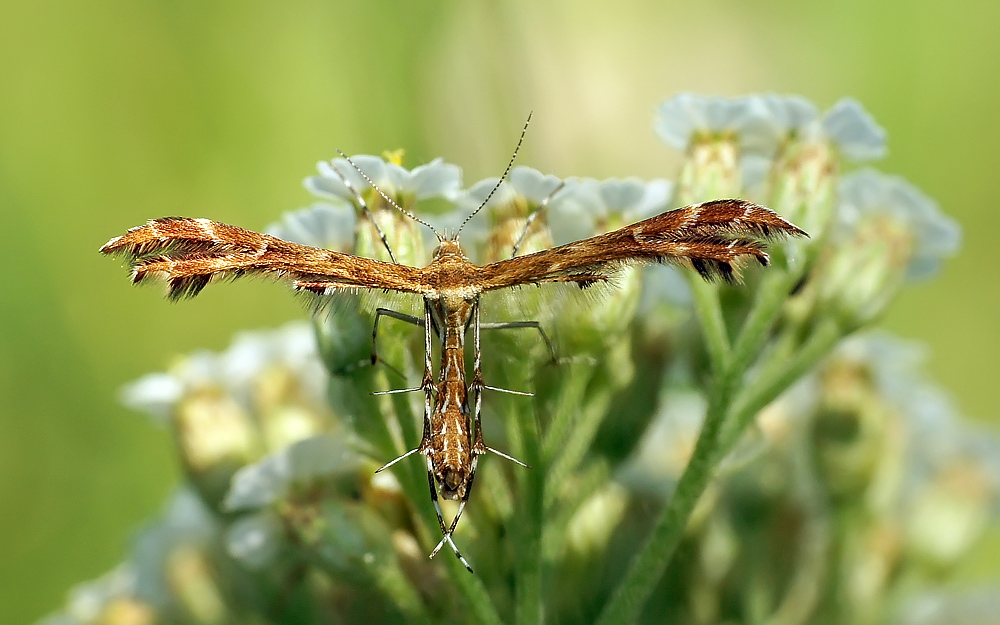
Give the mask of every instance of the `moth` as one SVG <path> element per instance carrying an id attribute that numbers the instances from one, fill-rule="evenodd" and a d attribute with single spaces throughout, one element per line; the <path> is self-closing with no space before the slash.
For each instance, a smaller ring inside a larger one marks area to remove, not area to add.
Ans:
<path id="1" fill-rule="evenodd" d="M 423 298 L 423 316 L 413 316 L 386 308 L 376 308 L 373 337 L 373 360 L 379 320 L 385 316 L 411 323 L 424 329 L 424 373 L 419 387 L 385 392 L 420 391 L 424 396 L 423 434 L 419 445 L 383 466 L 380 471 L 411 455 L 424 455 L 431 496 L 442 538 L 429 556 L 434 557 L 446 542 L 468 571 L 473 570 L 451 538 L 470 497 L 480 455 L 491 452 L 523 466 L 527 465 L 484 444 L 481 426 L 482 397 L 486 390 L 514 392 L 488 385 L 481 372 L 481 329 L 510 328 L 536 328 L 551 351 L 551 343 L 536 320 L 488 324 L 481 321 L 480 298 L 485 293 L 519 286 L 569 283 L 583 289 L 611 280 L 617 271 L 627 265 L 651 263 L 678 263 L 696 270 L 703 278 L 737 282 L 740 262 L 749 259 L 768 265 L 765 241 L 806 233 L 767 208 L 739 199 L 722 199 L 679 208 L 598 236 L 522 256 L 514 255 L 509 259 L 481 266 L 470 262 L 459 241 L 462 229 L 487 203 L 509 173 L 527 128 L 527 122 L 506 170 L 485 200 L 469 215 L 453 235 L 444 236 L 426 222 L 397 204 L 348 158 L 340 153 L 394 209 L 431 229 L 438 241 L 430 263 L 423 268 L 397 264 L 383 234 L 392 263 L 289 242 L 272 236 L 205 219 L 174 217 L 155 219 L 105 243 L 100 253 L 126 255 L 131 266 L 133 284 L 160 277 L 166 281 L 171 300 L 194 296 L 214 279 L 263 274 L 290 283 L 295 290 L 326 298 L 348 290 L 396 291 Z M 445 523 L 438 497 L 460 502 L 452 523 Z M 465 341 L 471 330 L 473 350 L 471 381 L 466 376 Z M 440 362 L 435 379 L 432 357 L 434 339 L 440 345 Z M 362 197 L 341 177 L 371 218 Z"/>

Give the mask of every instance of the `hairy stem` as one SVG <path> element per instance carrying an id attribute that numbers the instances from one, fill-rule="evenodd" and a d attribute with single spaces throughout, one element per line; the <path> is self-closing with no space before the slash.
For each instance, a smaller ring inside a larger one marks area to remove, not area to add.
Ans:
<path id="1" fill-rule="evenodd" d="M 727 364 L 730 354 L 730 342 L 723 315 L 717 286 L 706 282 L 699 277 L 695 277 L 690 280 L 695 305 L 714 374 L 719 375 Z"/>
<path id="2" fill-rule="evenodd" d="M 709 392 L 709 401 L 705 419 L 691 458 L 649 539 L 636 557 L 598 620 L 599 625 L 608 625 L 634 622 L 663 574 L 682 538 L 691 513 L 725 455 L 736 439 L 722 440 L 723 428 L 735 413 L 729 409 L 746 373 L 763 346 L 778 312 L 787 295 L 792 276 L 782 274 L 772 278 L 765 278 L 734 347 L 730 348 L 716 288 L 694 283 L 695 304 L 715 373 Z M 783 375 L 767 388 L 768 392 L 784 390 L 803 371 L 797 368 L 795 376 Z M 743 429 L 730 426 L 726 430 L 727 434 Z"/>

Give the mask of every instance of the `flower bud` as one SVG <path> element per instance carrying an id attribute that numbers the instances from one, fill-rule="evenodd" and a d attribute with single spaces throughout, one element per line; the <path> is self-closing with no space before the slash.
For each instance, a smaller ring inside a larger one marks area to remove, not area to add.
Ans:
<path id="1" fill-rule="evenodd" d="M 872 170 L 862 170 L 844 178 L 841 184 L 841 199 L 834 230 L 831 234 L 830 243 L 813 279 L 819 291 L 818 315 L 828 310 L 840 316 L 848 328 L 868 323 L 880 315 L 907 277 L 921 277 L 934 272 L 942 257 L 953 254 L 958 245 L 959 231 L 954 221 L 941 214 L 933 202 L 900 178 L 883 175 Z"/>

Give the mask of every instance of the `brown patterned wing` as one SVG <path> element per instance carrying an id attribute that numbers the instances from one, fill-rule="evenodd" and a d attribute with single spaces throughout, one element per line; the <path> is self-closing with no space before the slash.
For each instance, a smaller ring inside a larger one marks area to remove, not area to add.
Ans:
<path id="1" fill-rule="evenodd" d="M 543 282 L 573 282 L 583 288 L 597 282 L 607 281 L 616 270 L 627 264 L 674 262 L 691 266 L 707 279 L 720 278 L 728 282 L 738 282 L 740 262 L 751 258 L 765 266 L 768 262 L 764 241 L 807 234 L 769 209 L 743 200 L 729 199 L 702 203 L 667 212 L 608 233 L 543 251 L 491 264 L 482 268 L 481 279 L 482 291 Z"/>
<path id="2" fill-rule="evenodd" d="M 133 284 L 155 277 L 164 278 L 168 285 L 168 298 L 175 299 L 194 296 L 213 279 L 240 277 L 246 275 L 265 275 L 291 282 L 295 289 L 325 295 L 344 289 L 379 289 L 421 294 L 420 270 L 408 266 L 388 263 L 293 243 L 268 235 L 205 219 L 169 217 L 153 220 L 111 240 L 99 250 L 104 254 L 125 254 L 131 262 Z"/>

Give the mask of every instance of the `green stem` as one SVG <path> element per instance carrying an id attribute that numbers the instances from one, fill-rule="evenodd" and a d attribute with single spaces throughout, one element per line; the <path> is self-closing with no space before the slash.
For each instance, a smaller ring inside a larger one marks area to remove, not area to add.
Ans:
<path id="1" fill-rule="evenodd" d="M 390 565 L 376 559 L 372 564 L 361 563 L 361 567 L 370 582 L 406 617 L 408 622 L 431 624 L 433 620 L 424 601 L 395 562 Z M 342 575 L 342 570 L 333 566 L 313 548 L 308 546 L 299 546 L 299 554 L 303 561 L 323 572 L 335 579 Z"/>
<path id="2" fill-rule="evenodd" d="M 798 545 L 795 570 L 790 577 L 782 599 L 770 617 L 765 621 L 766 625 L 802 625 L 813 620 L 817 607 L 822 599 L 828 572 L 828 566 L 833 534 L 833 525 L 830 504 L 824 483 L 819 475 L 814 452 L 815 448 L 811 443 L 813 422 L 798 430 L 798 439 L 793 449 L 791 460 L 793 490 L 804 514 L 804 520 L 797 541 Z"/>
<path id="3" fill-rule="evenodd" d="M 431 624 L 433 620 L 428 612 L 423 600 L 397 566 L 370 567 L 376 585 L 385 596 L 390 597 L 398 610 L 407 617 L 407 621 L 413 623 L 422 623 Z"/>
<path id="4" fill-rule="evenodd" d="M 581 404 L 588 384 L 594 375 L 594 368 L 580 364 L 566 365 L 567 377 L 559 384 L 558 394 L 552 404 L 555 408 L 555 413 L 549 423 L 544 436 L 542 451 L 544 457 L 550 461 L 557 451 L 562 447 L 568 433 L 573 429 L 574 419 L 578 414 L 578 408 Z"/>
<path id="5" fill-rule="evenodd" d="M 770 330 L 780 309 L 788 297 L 789 290 L 797 277 L 793 275 L 775 272 L 767 274 L 763 277 L 756 297 L 739 333 L 732 355 L 734 366 L 741 367 L 745 370 L 757 355 L 764 343 L 767 334 Z"/>
<path id="6" fill-rule="evenodd" d="M 802 347 L 786 361 L 775 366 L 765 368 L 765 374 L 737 398 L 732 413 L 731 426 L 727 429 L 720 450 L 727 453 L 738 440 L 745 429 L 761 410 L 778 397 L 781 393 L 818 363 L 836 344 L 844 335 L 843 327 L 834 320 L 827 318 L 818 325 Z"/>
<path id="7" fill-rule="evenodd" d="M 691 513 L 714 473 L 718 460 L 718 441 L 731 396 L 742 371 L 728 366 L 712 387 L 705 421 L 690 460 L 648 541 L 633 560 L 627 573 L 598 619 L 598 625 L 607 625 L 631 623 L 636 619 L 664 572 L 684 533 Z"/>
<path id="8" fill-rule="evenodd" d="M 765 275 L 755 301 L 738 337 L 735 347 L 730 348 L 717 291 L 714 286 L 692 283 L 696 306 L 715 374 L 709 393 L 709 403 L 704 423 L 691 458 L 648 541 L 636 557 L 599 618 L 598 625 L 631 623 L 635 620 L 666 569 L 684 533 L 691 513 L 725 455 L 722 451 L 731 448 L 731 441 L 720 444 L 730 405 L 744 375 L 763 346 L 776 315 L 787 295 L 792 276 L 781 274 L 772 278 Z M 780 381 L 787 385 L 795 380 L 782 377 Z M 727 433 L 736 429 L 730 426 Z"/>
<path id="9" fill-rule="evenodd" d="M 762 380 L 741 397 L 733 411 L 726 410 L 746 365 L 742 360 L 757 352 L 759 345 L 750 345 L 751 341 L 742 337 L 736 355 L 713 386 L 705 421 L 691 458 L 648 542 L 637 556 L 598 620 L 599 625 L 631 623 L 636 619 L 666 568 L 683 535 L 690 514 L 722 459 L 757 412 L 824 357 L 843 334 L 838 323 L 828 319 L 819 326 L 804 346 L 772 377 Z M 734 416 L 735 422 L 720 445 L 720 436 L 727 412 Z M 755 330 L 756 343 L 763 342 L 767 324 L 761 324 L 762 330 Z"/>
<path id="10" fill-rule="evenodd" d="M 573 518 L 579 511 L 582 505 L 601 489 L 609 486 L 610 470 L 605 459 L 593 462 L 578 472 L 569 495 L 556 498 L 547 496 L 543 513 L 546 521 L 543 530 L 543 558 L 546 563 L 553 562 L 558 556 L 565 543 L 566 531 Z"/>
<path id="11" fill-rule="evenodd" d="M 718 375 L 727 364 L 730 353 L 730 343 L 719 299 L 718 288 L 715 284 L 709 283 L 696 276 L 689 281 L 692 291 L 697 312 L 714 373 Z"/>
<path id="12" fill-rule="evenodd" d="M 403 461 L 392 468 L 413 506 L 417 521 L 415 528 L 418 534 L 418 542 L 425 545 L 434 545 L 440 535 L 436 518 L 429 505 L 426 472 L 421 469 L 423 463 Z M 470 609 L 473 616 L 472 622 L 484 625 L 498 625 L 502 623 L 492 599 L 478 576 L 470 575 L 460 561 L 451 554 L 446 552 L 438 554 L 437 558 L 444 560 L 452 584 L 464 598 Z"/>
<path id="13" fill-rule="evenodd" d="M 517 466 L 521 488 L 520 499 L 521 503 L 517 510 L 520 530 L 518 545 L 519 554 L 515 571 L 516 581 L 516 622 L 525 625 L 540 623 L 542 619 L 542 525 L 546 467 L 542 466 L 541 443 L 538 425 L 533 410 L 518 409 L 512 406 L 507 415 L 508 422 L 517 422 L 517 429 L 522 435 L 521 451 L 523 460 L 533 467 L 528 470 Z"/>
<path id="14" fill-rule="evenodd" d="M 612 401 L 613 394 L 609 388 L 603 388 L 588 395 L 585 410 L 577 409 L 580 414 L 574 427 L 563 440 L 548 468 L 546 480 L 550 486 L 547 490 L 545 504 L 551 505 L 557 492 L 557 488 L 564 483 L 568 476 L 579 464 L 587 454 Z"/>
<path id="15" fill-rule="evenodd" d="M 446 557 L 450 576 L 453 583 L 464 596 L 474 622 L 484 625 L 502 625 L 502 621 L 490 596 L 478 575 L 471 575 L 457 559 L 449 554 L 440 554 Z"/>

